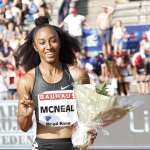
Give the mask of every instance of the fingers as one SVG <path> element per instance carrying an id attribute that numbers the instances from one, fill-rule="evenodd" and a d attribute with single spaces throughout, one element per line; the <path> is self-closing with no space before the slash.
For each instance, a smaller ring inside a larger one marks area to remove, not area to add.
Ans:
<path id="1" fill-rule="evenodd" d="M 97 134 L 92 135 L 94 134 L 90 134 L 88 140 L 88 145 L 87 143 L 88 146 L 93 144 L 95 139 L 96 139 L 97 135 Z"/>
<path id="2" fill-rule="evenodd" d="M 87 150 L 88 146 L 94 143 L 95 138 L 96 140 L 97 134 L 97 133 L 95 129 L 91 129 L 87 132 L 88 134 L 88 141 L 86 145 L 83 147 L 79 149 L 82 150 Z"/>
<path id="3" fill-rule="evenodd" d="M 27 105 L 33 105 L 33 103 L 34 105 L 33 100 L 22 100 L 21 99 L 20 104 Z"/>
<path id="4" fill-rule="evenodd" d="M 29 96 L 28 95 L 24 95 L 22 99 L 21 98 L 20 103 L 23 103 L 21 104 L 27 103 L 28 100 L 29 102 Z"/>
<path id="5" fill-rule="evenodd" d="M 34 104 L 33 100 L 30 99 L 28 95 L 24 95 L 24 98 L 21 100 L 20 101 L 21 104 L 28 106 L 34 106 Z"/>
<path id="6" fill-rule="evenodd" d="M 97 133 L 95 133 L 91 135 L 91 144 L 93 144 L 95 139 L 96 139 L 97 135 Z"/>
<path id="7" fill-rule="evenodd" d="M 96 132 L 96 130 L 94 129 L 90 129 L 86 132 L 88 132 L 88 134 L 95 134 Z"/>
<path id="8" fill-rule="evenodd" d="M 88 131 L 89 137 L 89 141 L 88 145 L 89 145 L 93 144 L 95 139 L 96 139 L 97 135 L 97 133 L 95 129 L 91 129 Z"/>

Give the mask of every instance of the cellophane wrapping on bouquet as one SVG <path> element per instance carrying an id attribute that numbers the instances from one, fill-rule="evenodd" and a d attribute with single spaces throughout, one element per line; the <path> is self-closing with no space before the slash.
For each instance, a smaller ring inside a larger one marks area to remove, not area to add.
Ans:
<path id="1" fill-rule="evenodd" d="M 105 88 L 106 86 L 105 85 L 97 86 L 90 84 L 82 84 L 84 85 L 75 84 L 74 87 L 75 95 L 77 99 L 77 105 L 78 117 L 78 121 L 74 131 L 73 130 L 72 138 L 72 142 L 75 148 L 76 147 L 82 148 L 87 145 L 88 141 L 88 135 L 87 131 L 90 129 L 94 129 L 96 130 L 102 126 L 104 120 L 103 119 L 103 112 L 108 112 L 107 116 L 108 114 L 109 116 L 109 111 L 116 107 L 119 107 L 118 98 L 115 96 L 108 96 Z M 123 108 L 122 106 L 121 111 L 127 111 L 129 110 L 124 107 Z"/>

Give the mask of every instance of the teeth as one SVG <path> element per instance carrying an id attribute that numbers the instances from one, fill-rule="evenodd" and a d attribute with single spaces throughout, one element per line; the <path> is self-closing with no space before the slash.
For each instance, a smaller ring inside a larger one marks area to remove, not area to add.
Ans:
<path id="1" fill-rule="evenodd" d="M 45 53 L 48 55 L 52 55 L 52 53 Z"/>

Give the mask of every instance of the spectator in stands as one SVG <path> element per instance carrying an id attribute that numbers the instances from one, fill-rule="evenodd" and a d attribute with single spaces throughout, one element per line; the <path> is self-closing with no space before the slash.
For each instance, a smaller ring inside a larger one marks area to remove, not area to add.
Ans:
<path id="1" fill-rule="evenodd" d="M 5 40 L 9 40 L 13 38 L 15 26 L 16 25 L 14 21 L 10 20 L 6 23 L 6 27 L 4 31 L 3 32 L 4 38 Z"/>
<path id="2" fill-rule="evenodd" d="M 21 10 L 22 6 L 21 8 L 19 4 L 15 4 L 17 5 L 12 5 L 11 8 L 12 15 L 13 17 L 13 21 L 14 21 L 16 25 L 21 25 L 23 20 L 22 21 L 23 13 L 22 15 L 23 11 Z"/>
<path id="3" fill-rule="evenodd" d="M 33 111 L 35 110 L 37 126 L 36 138 L 33 144 L 33 149 L 46 149 L 49 147 L 55 147 L 55 149 L 68 150 L 74 150 L 71 140 L 72 133 L 73 129 L 73 124 L 77 121 L 72 121 L 72 114 L 75 118 L 76 114 L 77 116 L 76 111 L 68 112 L 67 118 L 69 119 L 69 123 L 66 126 L 55 123 L 53 124 L 49 123 L 54 119 L 49 118 L 51 116 L 42 116 L 42 112 L 40 113 L 39 107 L 42 107 L 39 97 L 43 92 L 49 91 L 47 94 L 50 92 L 56 93 L 56 90 L 61 90 L 64 94 L 66 90 L 73 90 L 72 83 L 77 82 L 82 84 L 89 83 L 89 78 L 86 72 L 81 69 L 77 68 L 75 64 L 75 57 L 74 50 L 79 48 L 77 40 L 72 37 L 68 34 L 64 32 L 56 26 L 51 26 L 46 18 L 41 17 L 36 20 L 36 27 L 31 31 L 26 40 L 24 44 L 20 47 L 16 56 L 19 58 L 20 64 L 24 64 L 24 66 L 28 72 L 18 83 L 19 104 L 18 107 L 18 122 L 20 127 L 23 131 L 27 131 L 31 128 L 32 124 L 32 119 Z M 89 145 L 95 137 L 93 130 L 89 134 L 89 141 L 87 145 Z M 52 112 L 51 114 L 53 118 L 58 119 L 58 123 L 60 121 L 58 118 L 64 119 L 61 112 L 57 118 Z M 50 100 L 48 103 L 43 101 L 48 106 L 53 107 L 56 105 Z M 69 104 L 63 102 L 64 107 Z M 61 98 L 58 105 L 61 104 Z M 73 102 L 71 106 L 74 106 Z"/>
<path id="4" fill-rule="evenodd" d="M 117 20 L 114 24 L 113 26 L 112 33 L 112 43 L 114 56 L 121 56 L 123 52 L 123 44 L 125 35 L 126 29 L 123 25 L 122 21 L 121 20 Z"/>
<path id="5" fill-rule="evenodd" d="M 8 57 L 11 52 L 12 51 L 13 51 L 9 44 L 9 41 L 5 40 L 3 43 L 3 47 L 2 45 L 0 53 L 1 52 L 3 56 L 4 57 Z"/>
<path id="6" fill-rule="evenodd" d="M 37 14 L 36 14 L 38 17 L 38 14 L 43 15 L 45 15 L 49 16 L 46 14 L 48 10 L 49 11 L 47 7 L 47 4 L 50 4 L 50 2 L 46 2 L 45 0 L 0 0 L 0 62 L 2 62 L 2 65 L 13 64 L 11 65 L 15 66 L 13 53 L 18 49 L 19 44 L 25 43 L 24 42 L 24 40 L 26 36 L 26 31 L 27 33 L 30 29 L 28 20 L 25 20 L 25 16 L 28 14 L 29 14 L 28 8 L 30 8 L 31 1 L 34 1 L 34 5 L 35 4 L 31 9 L 33 9 L 30 11 L 33 11 L 35 7 L 34 6 L 36 5 L 37 10 Z M 23 76 L 24 73 L 20 73 L 23 72 L 19 70 L 19 76 Z M 43 7 L 47 9 L 43 11 Z M 40 10 L 40 7 L 42 7 L 42 10 Z M 25 29 L 25 33 L 24 31 Z M 0 68 L 1 70 L 1 66 Z"/>
<path id="7" fill-rule="evenodd" d="M 14 50 L 10 47 L 9 42 L 10 41 L 5 40 L 3 43 L 2 49 L 1 53 L 2 51 L 3 57 L 8 57 L 10 55 L 11 51 L 12 51 Z"/>
<path id="8" fill-rule="evenodd" d="M 90 84 L 96 84 L 94 85 L 99 84 L 99 79 L 98 75 L 94 72 L 94 67 L 91 63 L 87 63 L 85 64 L 85 68 L 87 71 L 89 76 L 90 82 Z"/>
<path id="9" fill-rule="evenodd" d="M 1 0 L 0 5 L 0 14 L 4 14 L 5 12 L 5 6 L 3 2 Z"/>
<path id="10" fill-rule="evenodd" d="M 147 74 L 150 75 L 150 46 L 149 44 L 146 50 L 146 54 L 145 52 L 146 58 L 145 59 L 147 66 Z"/>
<path id="11" fill-rule="evenodd" d="M 0 33 L 0 53 L 2 51 L 3 43 L 3 35 L 4 34 Z"/>
<path id="12" fill-rule="evenodd" d="M 130 60 L 128 56 L 126 54 L 125 56 L 117 58 L 116 61 L 116 63 L 118 67 L 118 69 L 122 78 L 122 80 L 120 82 L 120 95 L 124 96 L 125 94 L 126 96 L 129 95 L 129 85 L 131 81 L 132 83 L 131 79 L 129 82 L 129 76 L 131 72 Z"/>
<path id="13" fill-rule="evenodd" d="M 94 64 L 94 69 L 95 67 L 94 72 L 99 76 L 101 73 L 101 66 L 105 61 L 105 59 L 103 53 L 100 53 L 96 56 L 95 57 L 96 64 Z"/>
<path id="14" fill-rule="evenodd" d="M 14 56 L 14 52 L 12 50 L 9 55 L 6 57 L 5 58 L 5 62 L 12 65 L 13 67 L 14 65 L 14 69 L 16 65 Z"/>
<path id="15" fill-rule="evenodd" d="M 100 35 L 102 43 L 102 50 L 104 54 L 105 58 L 106 57 L 111 53 L 111 30 L 112 26 L 111 21 L 112 15 L 114 11 L 114 8 L 110 6 L 103 5 L 102 7 L 103 11 L 104 12 L 102 12 L 97 16 L 97 20 L 96 23 L 98 28 L 100 32 Z"/>
<path id="16" fill-rule="evenodd" d="M 20 26 L 16 25 L 14 31 L 15 29 L 14 34 L 14 38 L 15 36 L 18 37 L 19 40 L 21 38 L 21 34 L 22 30 L 21 32 L 22 28 L 21 30 Z"/>
<path id="17" fill-rule="evenodd" d="M 134 75 L 137 82 L 137 87 L 139 94 L 143 95 L 144 94 L 148 94 L 149 92 L 149 83 L 148 83 L 149 81 L 147 73 L 147 70 L 145 58 L 145 50 L 144 52 L 142 51 L 138 52 L 137 52 L 133 55 L 132 59 L 132 63 L 134 71 Z"/>
<path id="18" fill-rule="evenodd" d="M 22 66 L 20 65 L 19 64 L 16 71 L 17 81 L 16 82 L 21 78 L 24 76 L 25 76 L 26 72 Z"/>
<path id="19" fill-rule="evenodd" d="M 86 58 L 87 58 L 85 54 L 86 53 L 76 52 L 75 55 L 76 55 L 76 59 L 78 67 L 82 69 L 85 69 Z"/>
<path id="20" fill-rule="evenodd" d="M 103 63 L 101 66 L 101 73 L 99 77 L 101 83 L 109 83 L 110 75 L 110 71 L 108 67 L 107 63 Z"/>
<path id="21" fill-rule="evenodd" d="M 9 43 L 10 47 L 14 50 L 12 51 L 16 51 L 19 45 L 20 40 L 21 36 L 18 36 L 16 32 L 13 32 L 12 38 L 10 40 L 9 38 Z"/>
<path id="22" fill-rule="evenodd" d="M 27 36 L 28 32 L 29 31 L 25 30 L 21 32 L 21 34 L 19 44 L 22 45 L 24 43 Z"/>
<path id="23" fill-rule="evenodd" d="M 119 84 L 121 76 L 120 75 L 118 71 L 118 69 L 114 60 L 108 60 L 103 64 L 101 65 L 101 69 L 100 82 L 105 83 L 107 84 L 107 88 L 109 95 L 115 95 L 119 94 Z"/>
<path id="24" fill-rule="evenodd" d="M 8 90 L 7 85 L 4 79 L 4 77 L 1 72 L 0 70 L 0 100 L 6 100 L 7 98 Z"/>
<path id="25" fill-rule="evenodd" d="M 7 69 L 6 79 L 5 79 L 7 84 L 8 90 L 8 99 L 11 100 L 15 100 L 17 97 L 17 93 L 16 86 L 17 88 L 16 84 L 16 80 L 17 78 L 16 77 L 15 66 L 11 64 L 7 64 L 7 67 L 8 71 Z"/>
<path id="26" fill-rule="evenodd" d="M 9 5 L 6 5 L 5 8 L 5 17 L 7 21 L 15 19 L 13 17 L 13 16 L 11 8 Z"/>
<path id="27" fill-rule="evenodd" d="M 46 6 L 40 6 L 39 9 L 38 16 L 47 16 L 49 19 L 50 21 L 50 15 Z"/>
<path id="28" fill-rule="evenodd" d="M 144 33 L 148 42 L 150 43 L 150 25 L 148 29 L 145 33 Z"/>
<path id="29" fill-rule="evenodd" d="M 150 74 L 150 31 L 146 31 L 146 32 L 142 34 L 142 38 L 140 42 L 140 50 L 143 54 L 145 51 L 145 62 L 147 66 L 147 73 Z"/>
<path id="30" fill-rule="evenodd" d="M 45 4 L 44 0 L 33 0 L 35 4 L 38 8 L 44 5 L 45 5 Z"/>
<path id="31" fill-rule="evenodd" d="M 35 3 L 34 1 L 29 1 L 29 3 L 27 5 L 27 9 L 28 11 L 26 16 L 25 16 L 28 22 L 33 22 L 34 19 L 38 17 L 38 7 Z"/>
<path id="32" fill-rule="evenodd" d="M 20 0 L 14 0 L 13 5 L 14 9 L 17 9 L 15 11 L 16 13 L 14 14 L 18 13 L 19 15 L 20 16 L 15 19 L 17 19 L 16 22 L 17 20 L 17 25 L 21 25 L 19 26 L 23 27 L 25 23 L 24 20 L 25 22 L 25 16 L 26 16 L 28 12 L 28 8 L 29 0 L 24 0 L 26 1 Z"/>
<path id="33" fill-rule="evenodd" d="M 83 15 L 79 15 L 78 12 L 77 8 L 70 8 L 70 13 L 64 20 L 60 25 L 60 27 L 62 27 L 66 24 L 67 25 L 67 29 L 68 33 L 77 39 L 80 43 L 81 45 L 82 43 L 82 29 L 83 25 L 85 22 L 85 17 Z"/>
<path id="34" fill-rule="evenodd" d="M 117 67 L 116 60 L 114 59 L 108 61 L 108 66 L 110 69 L 111 83 L 112 87 L 115 88 L 115 94 L 117 94 L 121 95 L 121 87 L 123 79 L 123 78 L 120 71 L 118 65 Z"/>

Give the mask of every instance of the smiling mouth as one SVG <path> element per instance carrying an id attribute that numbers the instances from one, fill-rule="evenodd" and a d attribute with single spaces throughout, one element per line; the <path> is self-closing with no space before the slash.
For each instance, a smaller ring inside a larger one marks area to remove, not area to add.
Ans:
<path id="1" fill-rule="evenodd" d="M 46 53 L 45 55 L 49 57 L 55 56 L 55 53 Z"/>

